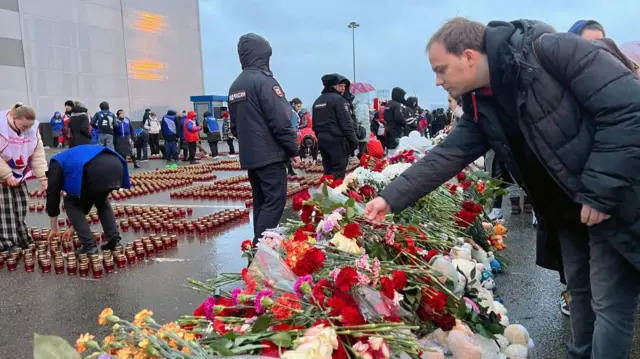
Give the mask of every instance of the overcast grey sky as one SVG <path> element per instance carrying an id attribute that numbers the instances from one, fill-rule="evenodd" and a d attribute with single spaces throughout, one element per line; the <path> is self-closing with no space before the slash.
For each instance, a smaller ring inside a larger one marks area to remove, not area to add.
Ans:
<path id="1" fill-rule="evenodd" d="M 370 83 L 377 89 L 390 89 L 396 86 L 404 88 L 409 95 L 416 95 L 423 107 L 446 103 L 446 93 L 435 85 L 435 79 L 424 52 L 425 45 L 429 38 L 444 21 L 457 15 L 465 16 L 484 23 L 494 20 L 511 20 L 522 18 L 542 20 L 554 26 L 559 31 L 566 31 L 577 19 L 596 19 L 602 23 L 610 37 L 619 43 L 639 40 L 640 2 L 633 0 L 604 1 L 600 0 L 519 0 L 475 0 L 471 1 L 455 0 L 398 0 L 394 1 L 370 0 L 329 0 L 321 1 L 299 0 L 200 0 L 202 37 L 206 90 L 207 94 L 226 95 L 230 84 L 241 70 L 236 47 L 238 39 L 243 33 L 254 32 L 263 36 L 270 42 L 273 49 L 271 68 L 288 98 L 300 97 L 307 106 L 318 96 L 322 87 L 320 78 L 324 73 L 337 72 L 353 79 L 351 31 L 346 26 L 351 21 L 357 21 L 361 26 L 356 29 L 356 58 L 357 80 Z"/>

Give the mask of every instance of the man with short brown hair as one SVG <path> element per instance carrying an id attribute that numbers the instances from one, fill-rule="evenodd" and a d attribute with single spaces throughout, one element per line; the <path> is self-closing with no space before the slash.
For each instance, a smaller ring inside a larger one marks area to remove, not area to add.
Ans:
<path id="1" fill-rule="evenodd" d="M 567 283 L 572 299 L 570 311 L 573 335 L 568 354 L 570 359 L 625 359 L 629 357 L 640 292 L 640 182 L 636 179 L 640 169 L 640 82 L 630 69 L 599 43 L 565 33 L 556 33 L 550 25 L 535 21 L 492 22 L 486 27 L 467 19 L 457 18 L 444 25 L 431 40 L 427 48 L 437 85 L 443 87 L 453 96 L 463 96 L 464 116 L 444 141 L 390 184 L 379 197 L 367 204 L 365 215 L 371 220 L 383 220 L 386 213 L 401 211 L 448 180 L 491 148 L 504 163 L 512 176 L 531 198 L 538 220 L 537 264 L 557 271 L 555 256 L 561 246 Z"/>

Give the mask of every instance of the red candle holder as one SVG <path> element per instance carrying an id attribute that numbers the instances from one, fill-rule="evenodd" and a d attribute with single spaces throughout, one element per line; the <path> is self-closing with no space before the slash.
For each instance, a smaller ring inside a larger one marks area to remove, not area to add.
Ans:
<path id="1" fill-rule="evenodd" d="M 155 251 L 158 253 L 163 251 L 164 249 L 164 245 L 162 241 L 163 240 L 156 239 L 154 242 Z"/>
<path id="2" fill-rule="evenodd" d="M 43 273 L 50 273 L 51 271 L 51 264 L 49 259 L 46 259 L 41 262 L 41 266 Z"/>
<path id="3" fill-rule="evenodd" d="M 123 222 L 120 222 L 120 226 L 122 231 L 124 232 L 128 232 L 129 227 L 129 223 L 125 221 L 121 221 Z"/>
<path id="4" fill-rule="evenodd" d="M 114 265 L 113 262 L 108 262 L 110 263 L 105 264 L 104 269 L 106 272 L 107 273 L 114 273 L 115 271 Z"/>
<path id="5" fill-rule="evenodd" d="M 15 259 L 13 258 L 9 258 L 6 263 L 7 263 L 7 268 L 9 272 L 12 272 L 16 270 L 17 268 L 17 263 Z"/>
<path id="6" fill-rule="evenodd" d="M 36 206 L 35 203 L 29 203 L 28 208 L 29 212 L 34 212 L 36 210 Z"/>
<path id="7" fill-rule="evenodd" d="M 139 222 L 135 222 L 133 226 L 133 228 L 135 233 L 139 233 L 141 229 L 141 226 Z"/>
<path id="8" fill-rule="evenodd" d="M 103 273 L 103 269 L 100 267 L 98 268 L 94 268 L 93 271 L 93 278 L 96 279 L 100 279 L 102 277 Z"/>
<path id="9" fill-rule="evenodd" d="M 193 213 L 193 208 L 189 207 L 190 208 L 187 208 L 186 212 L 188 216 L 191 216 Z"/>
<path id="10" fill-rule="evenodd" d="M 136 256 L 137 260 L 144 260 L 145 258 L 145 250 L 142 248 L 138 248 L 140 249 L 136 250 Z"/>
<path id="11" fill-rule="evenodd" d="M 30 260 L 25 260 L 25 265 L 24 263 L 25 271 L 28 272 L 34 272 L 35 270 L 35 264 L 32 259 Z"/>
<path id="12" fill-rule="evenodd" d="M 76 275 L 77 273 L 77 267 L 75 262 L 71 263 L 70 261 L 67 266 L 67 272 L 69 276 Z"/>
<path id="13" fill-rule="evenodd" d="M 55 261 L 54 266 L 54 270 L 56 274 L 63 274 L 65 269 L 64 267 L 64 263 L 61 259 L 60 261 Z"/>
<path id="14" fill-rule="evenodd" d="M 127 251 L 126 255 L 126 259 L 129 264 L 131 264 L 135 263 L 136 259 L 136 255 L 134 251 L 133 250 L 131 251 Z"/>
<path id="15" fill-rule="evenodd" d="M 66 222 L 65 223 L 65 219 L 61 218 L 59 219 L 58 220 L 58 226 L 60 227 L 64 227 Z"/>
<path id="16" fill-rule="evenodd" d="M 37 212 L 43 212 L 44 210 L 44 205 L 40 203 L 38 203 L 36 208 Z"/>
<path id="17" fill-rule="evenodd" d="M 176 235 L 173 235 L 170 237 L 171 241 L 171 246 L 173 247 L 177 247 L 178 243 L 178 239 Z"/>

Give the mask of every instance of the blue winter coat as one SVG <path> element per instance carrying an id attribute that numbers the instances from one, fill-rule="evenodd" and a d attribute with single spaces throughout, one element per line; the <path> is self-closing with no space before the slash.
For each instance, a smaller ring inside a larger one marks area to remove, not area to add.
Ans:
<path id="1" fill-rule="evenodd" d="M 56 115 L 62 115 L 57 110 L 54 114 L 54 116 L 50 119 L 50 123 L 52 127 L 52 131 L 57 132 L 61 131 L 64 125 L 64 121 L 62 117 L 63 116 L 60 116 L 56 118 Z"/>

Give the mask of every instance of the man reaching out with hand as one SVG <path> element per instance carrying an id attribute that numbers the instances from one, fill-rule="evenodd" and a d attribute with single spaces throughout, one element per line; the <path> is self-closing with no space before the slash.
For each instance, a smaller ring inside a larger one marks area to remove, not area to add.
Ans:
<path id="1" fill-rule="evenodd" d="M 461 17 L 449 21 L 432 37 L 427 46 L 428 56 L 438 84 L 453 96 L 463 96 L 464 115 L 446 139 L 388 186 L 379 197 L 367 204 L 365 215 L 372 220 L 382 221 L 387 213 L 401 211 L 448 180 L 489 149 L 493 149 L 515 179 L 531 198 L 538 218 L 537 264 L 550 269 L 557 269 L 557 253 L 561 252 L 568 287 L 572 300 L 570 309 L 573 334 L 567 355 L 572 359 L 627 359 L 629 355 L 640 290 L 640 183 L 637 178 L 640 171 L 640 81 L 622 61 L 600 44 L 571 34 L 556 33 L 551 26 L 537 21 L 492 22 L 487 26 Z"/>

